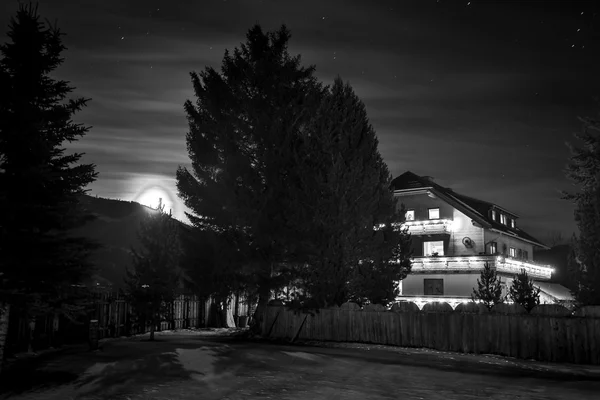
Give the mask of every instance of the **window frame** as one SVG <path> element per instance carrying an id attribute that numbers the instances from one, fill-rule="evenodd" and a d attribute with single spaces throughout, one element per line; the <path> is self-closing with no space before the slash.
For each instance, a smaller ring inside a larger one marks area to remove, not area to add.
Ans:
<path id="1" fill-rule="evenodd" d="M 423 279 L 423 292 L 425 296 L 444 296 L 444 279 L 442 278 L 425 278 L 427 279 Z M 441 293 L 435 293 L 435 291 L 436 285 L 439 289 L 441 286 Z M 429 287 L 431 288 L 431 293 L 427 293 L 428 283 L 430 283 Z M 433 282 L 438 283 L 442 283 L 438 285 L 432 284 Z"/>
<path id="2" fill-rule="evenodd" d="M 489 243 L 489 249 L 490 253 L 488 253 L 493 255 L 498 253 L 498 245 L 496 241 L 493 241 Z"/>
<path id="3" fill-rule="evenodd" d="M 428 208 L 428 219 L 431 220 L 439 220 L 440 218 L 440 209 L 439 207 L 436 207 L 432 208 Z M 437 218 L 431 218 L 431 214 L 432 210 L 437 210 L 437 214 L 438 214 Z"/>
<path id="4" fill-rule="evenodd" d="M 507 218 L 508 218 L 506 214 L 501 213 L 500 216 L 500 223 L 504 225 L 507 225 Z"/>
<path id="5" fill-rule="evenodd" d="M 426 241 L 423 241 L 423 256 L 426 257 L 432 257 L 433 251 L 432 254 L 427 254 L 426 252 L 426 248 L 425 246 L 429 243 L 441 243 L 442 247 L 442 250 L 441 255 L 438 251 L 438 256 L 444 256 L 445 254 L 445 249 L 444 240 L 430 240 Z"/>
<path id="6" fill-rule="evenodd" d="M 415 210 L 413 209 L 407 209 L 405 215 L 405 220 L 408 221 L 414 221 L 415 219 Z M 408 216 L 409 213 L 412 213 L 412 219 L 409 219 Z"/>
<path id="7" fill-rule="evenodd" d="M 516 248 L 513 247 L 509 247 L 508 253 L 509 257 L 516 258 L 517 253 Z"/>

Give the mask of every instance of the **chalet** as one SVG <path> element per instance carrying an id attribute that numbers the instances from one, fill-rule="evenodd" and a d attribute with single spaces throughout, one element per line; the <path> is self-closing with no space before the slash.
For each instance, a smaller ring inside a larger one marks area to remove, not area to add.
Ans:
<path id="1" fill-rule="evenodd" d="M 572 300 L 569 290 L 551 281 L 553 270 L 551 266 L 537 263 L 532 260 L 534 248 L 549 249 L 544 244 L 524 231 L 519 226 L 517 214 L 495 204 L 460 194 L 437 184 L 429 177 L 419 176 L 409 171 L 394 179 L 391 184 L 393 193 L 406 208 L 406 225 L 412 236 L 413 256 L 412 272 L 400 284 L 400 296 L 398 300 L 412 301 L 421 306 L 430 301 L 445 301 L 454 307 L 462 302 L 469 301 L 484 263 L 488 262 L 496 271 L 501 280 L 505 295 L 515 275 L 524 268 L 540 289 L 540 303 L 564 303 Z"/>

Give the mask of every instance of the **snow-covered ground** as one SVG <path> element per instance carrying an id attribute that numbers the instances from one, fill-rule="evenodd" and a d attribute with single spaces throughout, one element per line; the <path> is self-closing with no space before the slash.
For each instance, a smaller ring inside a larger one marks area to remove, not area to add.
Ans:
<path id="1" fill-rule="evenodd" d="M 73 379 L 60 385 L 51 384 L 16 394 L 11 399 L 93 400 L 98 399 L 204 399 L 208 400 L 285 399 L 459 399 L 597 399 L 600 392 L 600 367 L 564 366 L 537 363 L 492 356 L 477 356 L 421 349 L 406 349 L 387 346 L 344 343 L 315 343 L 299 346 L 254 342 L 212 340 L 215 336 L 231 334 L 229 330 L 193 330 L 156 333 L 156 342 L 147 341 L 147 336 L 106 340 L 102 351 L 64 355 L 40 364 L 38 370 L 48 374 L 73 374 Z M 32 381 L 44 376 L 37 372 L 29 375 Z"/>

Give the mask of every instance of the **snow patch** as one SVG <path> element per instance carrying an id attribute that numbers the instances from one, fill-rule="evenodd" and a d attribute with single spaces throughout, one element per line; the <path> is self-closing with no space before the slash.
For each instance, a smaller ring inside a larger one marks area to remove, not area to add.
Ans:
<path id="1" fill-rule="evenodd" d="M 112 362 L 110 363 L 96 363 L 87 369 L 84 374 L 89 375 L 98 375 L 108 367 L 112 367 L 116 365 L 118 363 L 116 362 Z"/>
<path id="2" fill-rule="evenodd" d="M 315 354 L 306 353 L 304 352 L 290 352 L 282 351 L 282 353 L 287 355 L 290 356 L 299 358 L 312 361 L 317 361 L 321 359 L 321 357 Z"/>

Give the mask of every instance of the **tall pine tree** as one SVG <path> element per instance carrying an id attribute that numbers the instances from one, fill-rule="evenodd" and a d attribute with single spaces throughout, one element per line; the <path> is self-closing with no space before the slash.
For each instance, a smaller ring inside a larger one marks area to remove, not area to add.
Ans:
<path id="1" fill-rule="evenodd" d="M 36 6 L 20 5 L 16 15 L 10 22 L 8 36 L 10 41 L 1 47 L 0 76 L 0 209 L 4 210 L 0 215 L 0 304 L 4 304 L 0 313 L 7 313 L 6 304 L 11 304 L 13 311 L 25 312 L 31 317 L 51 311 L 63 312 L 70 317 L 79 310 L 68 296 L 73 284 L 79 284 L 90 275 L 91 266 L 86 259 L 95 245 L 88 240 L 74 236 L 71 230 L 87 222 L 89 217 L 80 205 L 79 199 L 84 193 L 84 187 L 96 179 L 95 165 L 78 163 L 83 154 L 66 154 L 62 143 L 76 141 L 87 133 L 88 128 L 72 122 L 72 116 L 86 105 L 87 100 L 81 98 L 65 100 L 73 88 L 64 81 L 53 79 L 50 75 L 64 60 L 60 55 L 65 49 L 61 39 L 62 34 L 56 26 L 46 26 L 41 23 Z"/>
<path id="2" fill-rule="evenodd" d="M 471 297 L 473 301 L 480 300 L 489 310 L 495 305 L 503 302 L 502 293 L 502 287 L 501 282 L 494 268 L 493 270 L 487 261 L 480 273 L 480 277 L 477 281 L 478 287 L 477 289 L 473 288 L 473 292 Z"/>
<path id="3" fill-rule="evenodd" d="M 164 212 L 164 205 L 160 205 L 156 210 L 149 210 L 145 218 L 141 221 L 138 233 L 141 249 L 132 249 L 133 269 L 126 271 L 126 294 L 139 321 L 150 324 L 150 340 L 154 340 L 155 327 L 168 315 L 177 292 L 181 286 L 179 266 L 181 251 L 179 235 L 181 229 L 178 222 Z"/>
<path id="4" fill-rule="evenodd" d="M 563 198 L 575 202 L 575 220 L 579 229 L 579 235 L 574 235 L 572 241 L 572 251 L 569 263 L 569 269 L 574 282 L 573 296 L 580 305 L 600 305 L 600 163 L 600 121 L 589 118 L 582 118 L 583 128 L 582 132 L 574 136 L 584 144 L 578 148 L 570 144 L 571 156 L 566 171 L 567 177 L 580 187 L 580 191 L 576 193 L 564 193 Z"/>
<path id="5" fill-rule="evenodd" d="M 294 213 L 296 227 L 304 233 L 303 250 L 309 256 L 303 279 L 306 292 L 315 304 L 322 307 L 342 303 L 351 299 L 360 302 L 387 303 L 394 300 L 397 294 L 397 284 L 410 270 L 410 242 L 408 234 L 398 228 L 403 214 L 396 211 L 397 204 L 389 188 L 391 176 L 378 150 L 378 139 L 368 120 L 366 109 L 351 87 L 338 77 L 328 91 L 303 139 L 303 147 L 298 153 L 303 160 L 298 160 L 301 184 L 294 187 L 294 195 L 300 203 L 310 205 L 304 209 L 307 214 Z"/>
<path id="6" fill-rule="evenodd" d="M 296 181 L 291 151 L 318 104 L 322 90 L 314 75 L 314 67 L 301 67 L 299 56 L 291 57 L 287 48 L 291 34 L 284 25 L 276 32 L 264 33 L 260 26 L 256 25 L 248 31 L 246 42 L 234 50 L 232 55 L 226 51 L 220 73 L 209 67 L 199 74 L 191 74 L 197 100 L 195 105 L 190 101 L 184 103 L 189 122 L 189 131 L 186 138 L 192 169 L 180 167 L 177 172 L 177 184 L 180 197 L 193 212 L 187 216 L 196 228 L 213 232 L 220 236 L 220 250 L 243 255 L 237 269 L 244 270 L 248 285 L 255 288 L 259 298 L 258 323 L 272 291 L 279 285 L 277 275 L 282 266 L 293 261 L 296 256 L 293 247 L 296 233 L 286 217 L 299 206 L 287 187 Z"/>
<path id="7" fill-rule="evenodd" d="M 532 280 L 528 276 L 527 272 L 523 268 L 520 273 L 515 276 L 509 289 L 508 298 L 512 300 L 515 304 L 519 304 L 529 312 L 536 306 L 540 304 L 539 296 L 540 292 L 540 289 L 535 287 Z"/>

